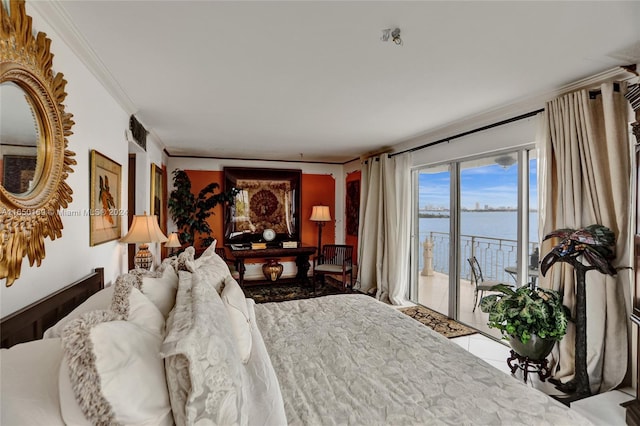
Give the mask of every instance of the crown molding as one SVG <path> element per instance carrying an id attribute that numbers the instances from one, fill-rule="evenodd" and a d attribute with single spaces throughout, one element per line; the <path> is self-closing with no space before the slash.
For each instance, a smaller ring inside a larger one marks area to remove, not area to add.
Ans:
<path id="1" fill-rule="evenodd" d="M 51 0 L 49 1 L 37 1 L 29 2 L 29 5 L 41 15 L 51 26 L 79 59 L 82 62 L 128 114 L 134 114 L 137 110 L 136 106 L 117 81 L 77 28 L 58 0 Z"/>
<path id="2" fill-rule="evenodd" d="M 75 55 L 89 70 L 128 115 L 135 114 L 139 109 L 105 65 L 77 28 L 62 5 L 59 0 L 49 0 L 47 1 L 32 1 L 27 4 L 40 14 L 63 41 L 72 51 Z M 160 145 L 160 150 L 164 149 L 164 144 L 154 131 L 146 126 L 149 132 Z"/>

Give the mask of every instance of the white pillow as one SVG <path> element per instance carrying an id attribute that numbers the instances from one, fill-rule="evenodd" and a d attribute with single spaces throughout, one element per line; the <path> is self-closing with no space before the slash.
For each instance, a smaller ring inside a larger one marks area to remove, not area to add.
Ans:
<path id="1" fill-rule="evenodd" d="M 252 342 L 250 317 L 248 312 L 245 294 L 235 279 L 230 276 L 224 280 L 225 284 L 221 294 L 221 298 L 225 305 L 231 321 L 231 327 L 234 333 L 240 358 L 243 363 L 247 363 L 251 354 Z"/>
<path id="2" fill-rule="evenodd" d="M 58 393 L 58 372 L 63 354 L 61 338 L 49 338 L 15 345 L 9 349 L 0 349 L 0 425 L 64 425 L 61 414 Z"/>
<path id="3" fill-rule="evenodd" d="M 65 423 L 71 425 L 105 424 L 150 425 L 172 425 L 169 399 L 164 372 L 164 364 L 159 353 L 163 338 L 131 322 L 115 320 L 118 316 L 110 311 L 94 311 L 72 321 L 63 331 L 64 358 L 61 365 L 59 379 L 60 407 Z"/>
<path id="4" fill-rule="evenodd" d="M 179 271 L 179 287 L 176 299 L 176 305 L 169 317 L 170 327 L 162 347 L 162 355 L 165 359 L 167 384 L 169 388 L 174 419 L 177 425 L 208 424 L 228 425 L 233 424 L 247 425 L 245 397 L 242 385 L 243 365 L 239 358 L 234 336 L 224 304 L 214 287 L 205 281 L 204 275 L 199 270 L 194 273 Z"/>
<path id="5" fill-rule="evenodd" d="M 123 274 L 117 278 L 114 288 L 113 300 L 110 309 L 116 313 L 122 315 L 123 319 L 130 321 L 140 326 L 149 330 L 158 335 L 163 336 L 165 328 L 165 319 L 154 303 L 153 303 L 134 286 L 137 281 L 137 277 L 131 274 Z"/>
<path id="6" fill-rule="evenodd" d="M 214 287 L 220 295 L 226 277 L 232 277 L 228 266 L 224 260 L 215 252 L 216 240 L 203 252 L 203 254 L 192 263 L 187 263 L 187 269 L 191 272 L 199 271 L 202 275 L 205 282 Z"/>
<path id="7" fill-rule="evenodd" d="M 167 265 L 161 277 L 149 277 L 145 276 L 142 278 L 141 291 L 152 302 L 153 302 L 163 315 L 166 318 L 173 307 L 175 303 L 175 299 L 178 286 L 178 276 L 171 265 Z"/>
<path id="8" fill-rule="evenodd" d="M 114 286 L 109 286 L 97 292 L 90 297 L 77 307 L 70 313 L 44 332 L 43 337 L 44 339 L 61 337 L 64 326 L 70 321 L 85 313 L 96 310 L 108 309 L 112 303 Z"/>

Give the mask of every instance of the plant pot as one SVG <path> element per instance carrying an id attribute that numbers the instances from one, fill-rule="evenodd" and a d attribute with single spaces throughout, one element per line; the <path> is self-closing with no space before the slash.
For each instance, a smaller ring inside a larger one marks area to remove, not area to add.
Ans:
<path id="1" fill-rule="evenodd" d="M 553 339 L 543 339 L 534 334 L 528 342 L 524 345 L 517 337 L 509 336 L 509 342 L 513 350 L 518 354 L 522 356 L 527 357 L 531 360 L 539 361 L 546 358 L 554 347 L 556 341 Z"/>

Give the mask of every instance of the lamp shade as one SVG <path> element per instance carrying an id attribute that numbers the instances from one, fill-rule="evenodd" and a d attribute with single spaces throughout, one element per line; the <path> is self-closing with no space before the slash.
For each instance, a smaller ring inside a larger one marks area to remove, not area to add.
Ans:
<path id="1" fill-rule="evenodd" d="M 313 206 L 312 213 L 310 219 L 311 221 L 320 222 L 326 222 L 331 221 L 331 217 L 329 207 L 320 205 L 321 206 Z"/>
<path id="2" fill-rule="evenodd" d="M 122 243 L 135 243 L 166 242 L 168 239 L 162 232 L 159 227 L 157 217 L 154 215 L 146 215 L 146 211 L 144 215 L 135 215 L 133 219 L 132 225 L 127 235 L 120 240 Z"/>
<path id="3" fill-rule="evenodd" d="M 169 235 L 168 240 L 165 244 L 165 247 L 171 248 L 175 248 L 180 247 L 182 246 L 179 240 L 178 236 L 176 232 L 173 232 Z"/>

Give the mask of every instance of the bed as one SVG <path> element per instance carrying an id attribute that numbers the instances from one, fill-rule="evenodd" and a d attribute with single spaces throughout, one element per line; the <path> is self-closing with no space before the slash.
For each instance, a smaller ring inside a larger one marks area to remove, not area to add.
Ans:
<path id="1" fill-rule="evenodd" d="M 230 275 L 226 263 L 211 250 L 195 260 L 189 249 L 177 258 L 166 261 L 157 273 L 129 273 L 117 278 L 116 283 L 94 294 L 42 333 L 35 333 L 33 338 L 45 337 L 0 351 L 2 398 L 1 424 L 59 424 L 330 425 L 411 425 L 438 424 L 579 425 L 591 423 L 577 413 L 494 368 L 427 327 L 392 308 L 365 295 L 334 295 L 312 299 L 255 305 Z M 12 341 L 11 332 L 4 336 L 6 321 L 2 320 L 3 340 Z M 37 304 L 19 313 L 36 310 Z"/>

